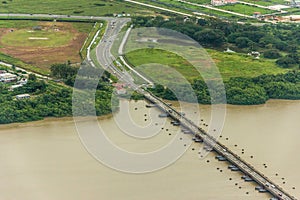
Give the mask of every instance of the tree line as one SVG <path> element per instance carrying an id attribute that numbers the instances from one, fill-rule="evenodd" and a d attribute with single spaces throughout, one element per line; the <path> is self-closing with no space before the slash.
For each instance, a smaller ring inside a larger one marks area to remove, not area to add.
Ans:
<path id="1" fill-rule="evenodd" d="M 287 99 L 300 100 L 300 71 L 291 71 L 285 74 L 271 75 L 263 75 L 252 78 L 231 78 L 227 81 L 224 82 L 225 90 L 225 94 L 223 90 L 223 83 L 215 81 L 205 82 L 203 80 L 199 79 L 194 80 L 191 84 L 194 93 L 197 98 L 197 102 L 202 104 L 221 103 L 225 103 L 239 105 L 249 105 L 262 104 L 271 99 Z M 188 85 L 181 85 L 165 87 L 161 85 L 157 85 L 155 88 L 149 89 L 151 92 L 165 99 L 172 100 L 190 101 L 195 99 L 188 95 L 192 95 Z M 223 97 L 226 96 L 226 99 Z"/>
<path id="2" fill-rule="evenodd" d="M 276 63 L 280 66 L 286 68 L 299 68 L 300 61 L 298 52 L 300 43 L 300 27 L 296 24 L 282 24 L 284 23 L 259 25 L 243 24 L 223 21 L 219 19 L 196 19 L 192 18 L 187 20 L 182 17 L 175 17 L 167 19 L 160 16 L 155 17 L 147 16 L 148 17 L 139 16 L 134 18 L 132 23 L 137 27 L 158 27 L 170 29 L 180 32 L 187 35 L 195 40 L 205 47 L 214 48 L 219 50 L 223 50 L 227 47 L 235 51 L 243 53 L 247 53 L 251 51 L 258 51 L 262 53 L 265 58 L 274 59 L 278 59 Z"/>

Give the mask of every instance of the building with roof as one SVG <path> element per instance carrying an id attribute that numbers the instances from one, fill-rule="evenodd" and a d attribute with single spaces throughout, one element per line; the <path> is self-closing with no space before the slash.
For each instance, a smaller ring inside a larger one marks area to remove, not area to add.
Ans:
<path id="1" fill-rule="evenodd" d="M 4 83 L 12 82 L 17 80 L 17 75 L 9 73 L 3 73 L 1 74 L 0 75 L 0 82 L 6 82 Z"/>
<path id="2" fill-rule="evenodd" d="M 15 89 L 19 88 L 23 86 L 22 84 L 17 84 L 15 85 L 11 85 L 9 89 L 9 91 L 13 91 Z"/>
<path id="3" fill-rule="evenodd" d="M 30 98 L 30 95 L 28 94 L 19 94 L 21 95 L 16 95 L 16 99 L 19 100 L 26 99 Z"/>

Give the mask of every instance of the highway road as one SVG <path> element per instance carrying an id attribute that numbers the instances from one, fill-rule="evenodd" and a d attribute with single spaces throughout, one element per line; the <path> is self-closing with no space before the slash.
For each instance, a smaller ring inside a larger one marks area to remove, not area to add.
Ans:
<path id="1" fill-rule="evenodd" d="M 99 64 L 116 76 L 122 81 L 126 82 L 128 84 L 134 89 L 140 90 L 138 91 L 140 92 L 144 92 L 138 88 L 140 88 L 140 86 L 135 84 L 134 80 L 130 74 L 125 70 L 124 69 L 120 70 L 113 62 L 117 60 L 116 59 L 111 53 L 111 51 L 113 44 L 118 37 L 120 32 L 125 25 L 129 22 L 130 22 L 130 19 L 126 18 L 116 18 L 112 19 L 109 19 L 107 24 L 106 31 L 104 36 L 101 40 L 96 48 L 96 54 Z M 135 70 L 129 65 L 126 62 L 124 64 L 129 68 L 131 73 L 132 72 L 136 74 L 136 75 L 140 77 L 148 83 L 148 84 L 153 85 L 153 83 L 145 77 Z M 132 27 L 125 33 L 125 36 L 122 41 L 118 50 L 119 54 L 123 54 L 123 48 L 126 42 L 129 33 Z M 120 58 L 122 62 L 124 62 L 124 58 L 120 55 Z"/>
<path id="2" fill-rule="evenodd" d="M 122 71 L 116 67 L 113 61 L 115 60 L 114 56 L 111 53 L 112 46 L 116 39 L 118 34 L 130 19 L 126 18 L 95 17 L 91 16 L 71 16 L 65 15 L 29 14 L 0 14 L 0 16 L 14 17 L 43 18 L 51 18 L 56 19 L 61 18 L 84 19 L 104 20 L 108 21 L 106 31 L 104 36 L 96 48 L 96 54 L 99 64 L 112 73 L 120 79 L 130 85 L 134 89 L 138 92 L 142 94 L 147 98 L 157 104 L 161 109 L 170 114 L 181 123 L 181 125 L 191 130 L 195 134 L 202 138 L 207 145 L 215 150 L 219 154 L 225 157 L 230 162 L 236 166 L 241 170 L 247 175 L 252 178 L 258 183 L 262 185 L 271 193 L 279 199 L 284 199 L 288 200 L 292 199 L 296 199 L 288 194 L 281 188 L 266 177 L 253 168 L 250 164 L 240 159 L 237 155 L 232 152 L 226 147 L 218 142 L 205 132 L 179 113 L 173 108 L 168 105 L 160 99 L 147 92 L 143 89 L 136 85 L 130 75 L 126 71 Z"/>
<path id="3" fill-rule="evenodd" d="M 138 92 L 144 95 L 144 97 L 153 103 L 164 112 L 166 113 L 175 120 L 183 127 L 190 130 L 196 137 L 201 138 L 204 142 L 206 146 L 208 151 L 214 150 L 217 154 L 223 156 L 229 162 L 234 165 L 239 169 L 246 175 L 268 191 L 278 199 L 291 200 L 296 200 L 296 198 L 292 196 L 285 191 L 279 186 L 272 181 L 257 170 L 250 164 L 246 162 L 224 145 L 219 142 L 214 138 L 206 132 L 162 100 L 141 88 L 135 84 L 132 78 L 128 75 L 124 74 L 124 71 L 119 70 L 113 63 L 113 56 L 110 51 L 118 33 L 125 25 L 130 20 L 126 19 L 115 19 L 109 21 L 105 36 L 101 41 L 97 47 L 97 51 L 96 55 L 99 63 L 103 66 L 109 71 L 113 73 L 120 79 L 125 82 Z M 123 53 L 123 50 L 119 48 L 119 53 Z M 123 41 L 120 46 L 124 47 Z M 107 41 L 108 37 L 110 39 Z"/>
<path id="4" fill-rule="evenodd" d="M 107 19 L 107 24 L 106 31 L 103 37 L 96 48 L 96 54 L 97 60 L 102 67 L 113 74 L 114 75 L 119 78 L 119 80 L 123 81 L 129 84 L 133 88 L 138 90 L 139 86 L 135 84 L 133 79 L 130 75 L 126 70 L 120 70 L 113 62 L 117 60 L 116 59 L 111 53 L 111 51 L 113 44 L 117 38 L 119 33 L 122 29 L 131 19 L 127 18 L 109 18 L 111 19 Z"/>

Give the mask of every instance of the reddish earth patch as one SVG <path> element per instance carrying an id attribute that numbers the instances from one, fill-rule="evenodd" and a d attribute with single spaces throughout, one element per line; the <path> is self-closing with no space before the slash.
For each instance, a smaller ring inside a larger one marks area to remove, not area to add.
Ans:
<path id="1" fill-rule="evenodd" d="M 71 23 L 62 23 L 56 22 L 55 27 L 63 31 L 70 31 L 73 36 L 72 40 L 66 45 L 58 47 L 51 48 L 47 47 L 15 47 L 4 45 L 1 41 L 2 35 L 8 34 L 11 30 L 15 30 L 17 29 L 5 28 L 0 28 L 0 50 L 3 53 L 19 59 L 26 63 L 39 67 L 43 69 L 49 69 L 52 64 L 57 63 L 61 63 L 65 62 L 69 60 L 73 63 L 77 63 L 81 61 L 80 57 L 79 52 L 88 34 L 78 32 L 72 25 Z M 38 25 L 48 28 L 53 27 L 53 23 L 47 22 L 42 22 Z"/>

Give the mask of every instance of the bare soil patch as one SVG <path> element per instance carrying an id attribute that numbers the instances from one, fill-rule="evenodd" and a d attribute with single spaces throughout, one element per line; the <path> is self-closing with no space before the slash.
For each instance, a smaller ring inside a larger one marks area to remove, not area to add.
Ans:
<path id="1" fill-rule="evenodd" d="M 73 63 L 77 63 L 81 61 L 79 53 L 80 49 L 84 42 L 87 36 L 87 33 L 78 32 L 72 25 L 71 23 L 53 22 L 40 22 L 39 25 L 44 29 L 53 29 L 58 31 L 69 32 L 72 34 L 72 38 L 68 44 L 62 46 L 56 47 L 26 47 L 18 46 L 18 47 L 6 45 L 1 42 L 3 36 L 19 29 L 3 28 L 0 29 L 0 51 L 13 57 L 19 58 L 26 63 L 45 69 L 49 69 L 50 65 L 56 63 L 60 63 L 65 62 L 69 60 Z M 46 39 L 41 37 L 42 38 L 32 38 L 32 40 L 37 39 L 42 40 Z M 28 31 L 32 31 L 33 27 L 28 27 Z"/>

